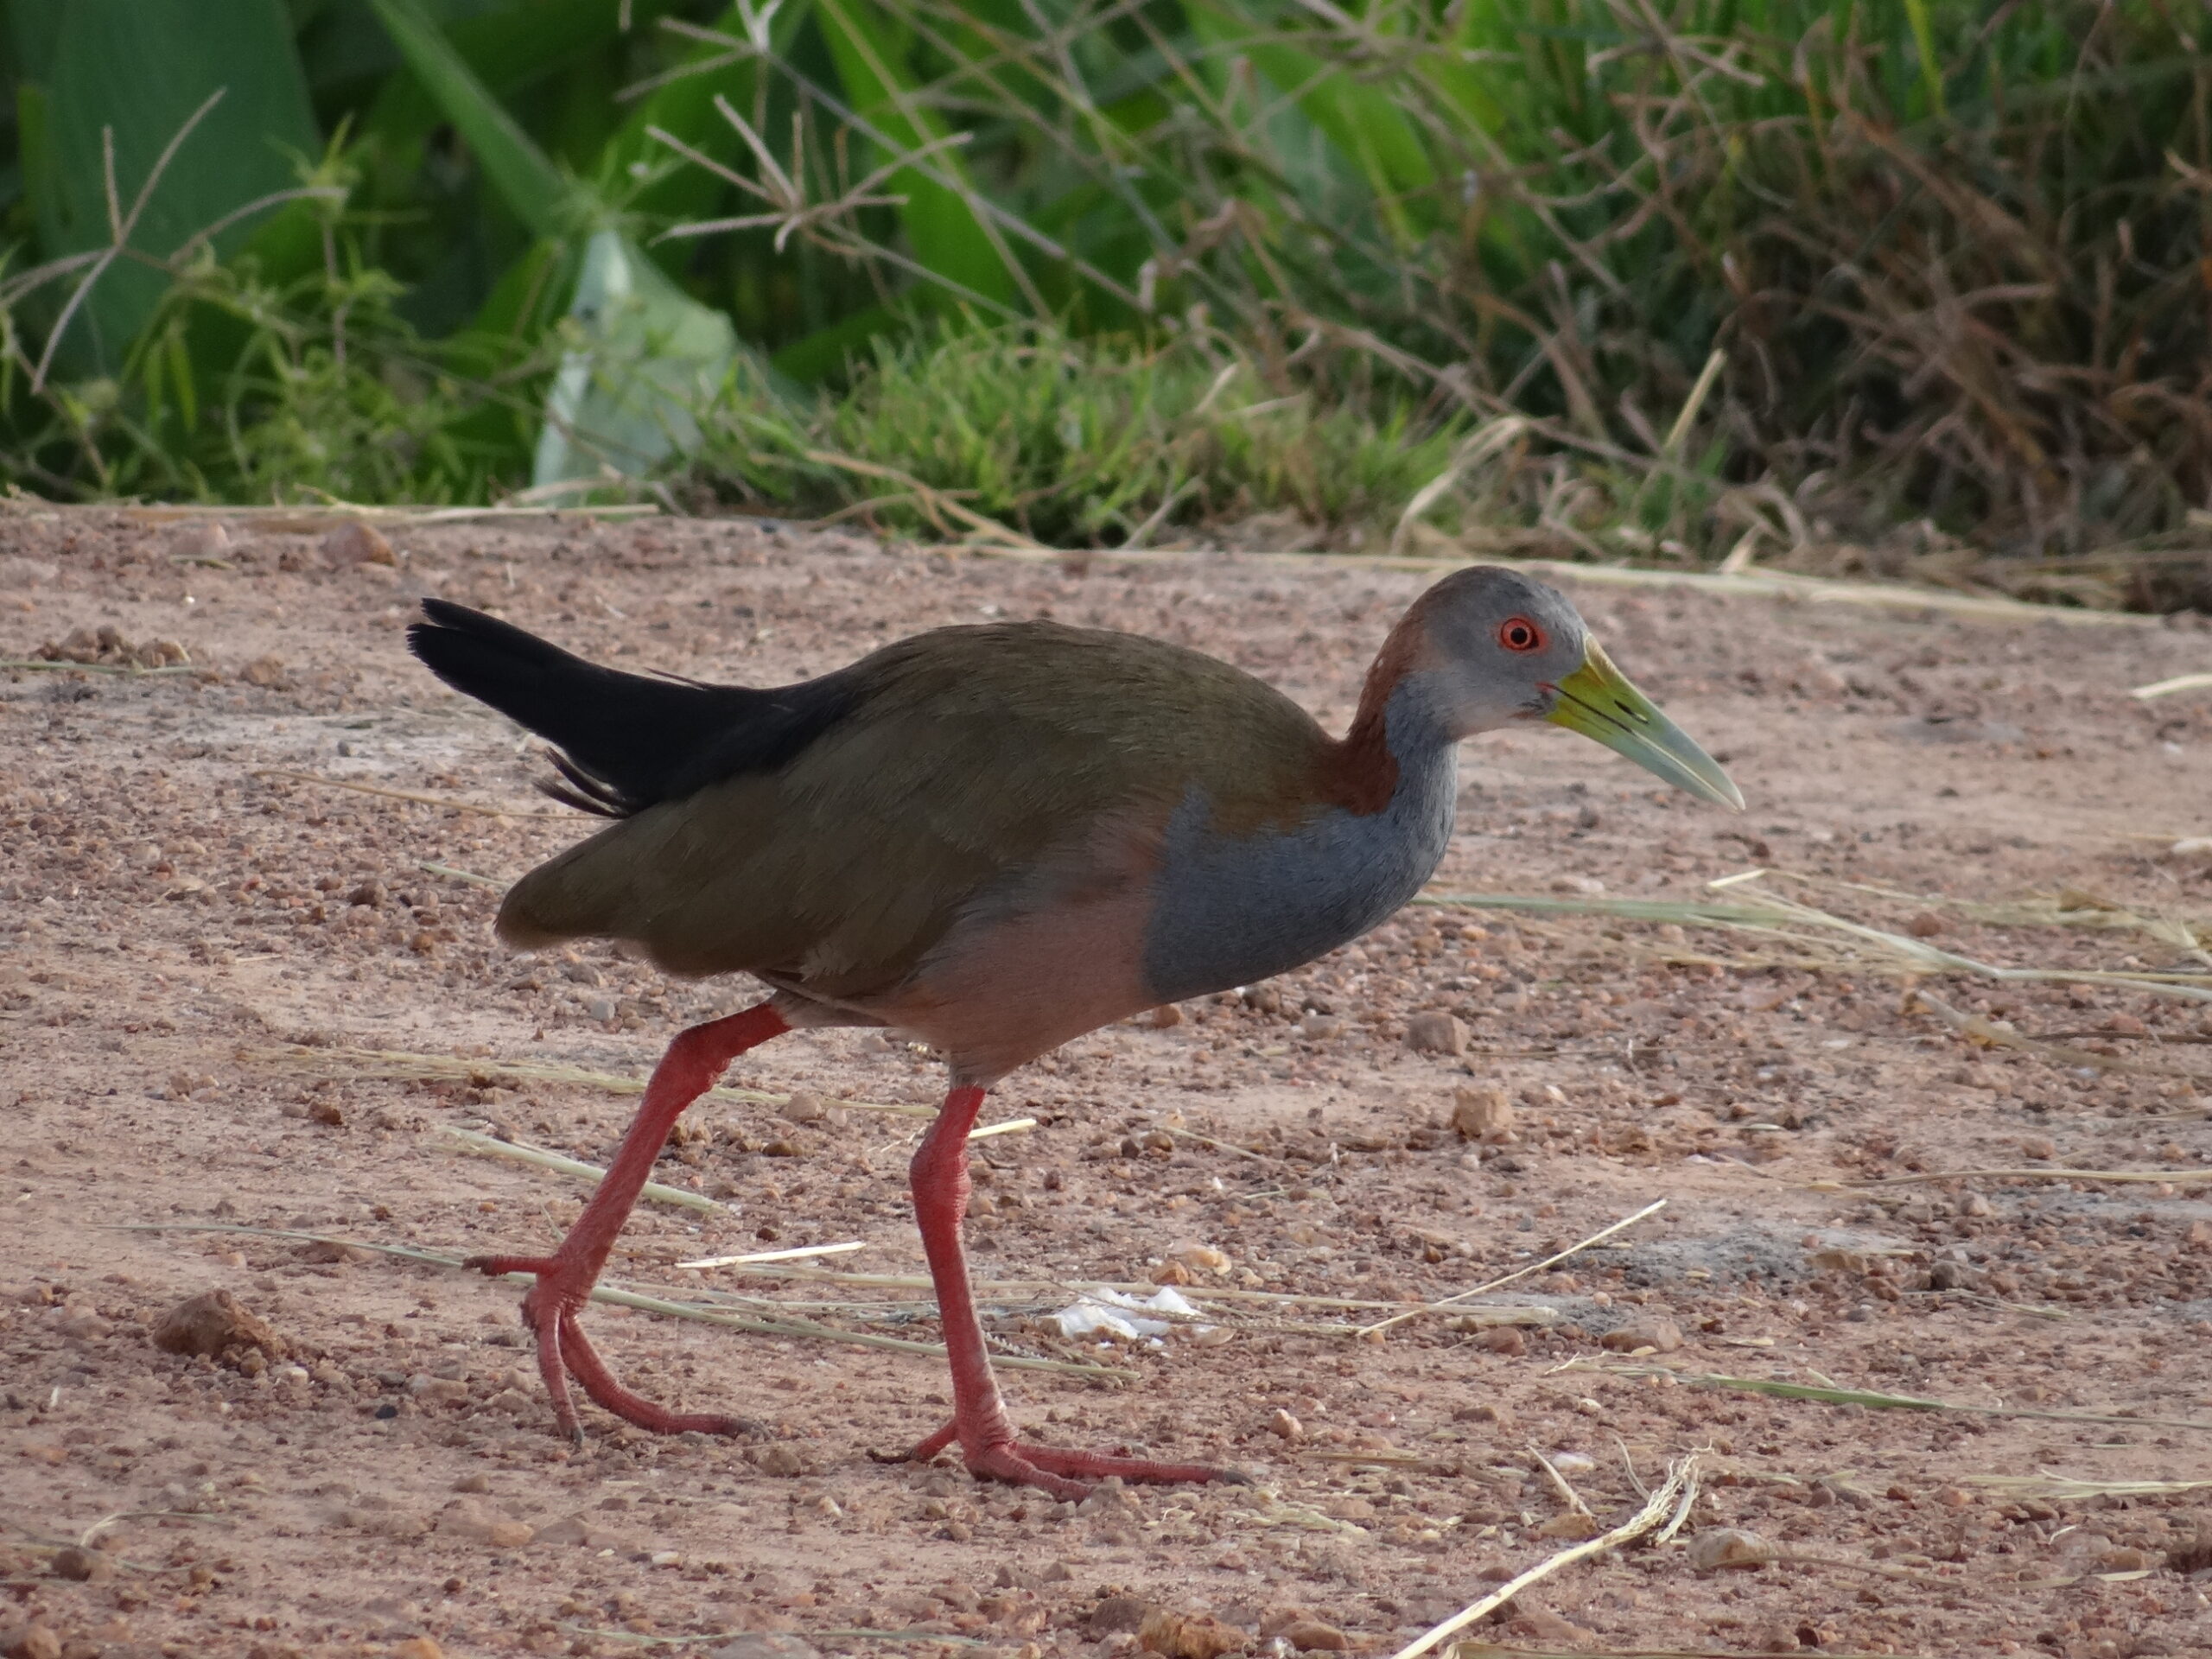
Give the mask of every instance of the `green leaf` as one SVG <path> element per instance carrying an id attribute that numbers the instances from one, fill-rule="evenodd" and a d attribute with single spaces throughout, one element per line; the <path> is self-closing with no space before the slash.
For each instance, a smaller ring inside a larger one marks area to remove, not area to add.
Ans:
<path id="1" fill-rule="evenodd" d="M 976 193 L 957 149 L 944 146 L 931 151 L 930 172 L 955 181 L 960 188 L 950 188 L 916 167 L 899 168 L 885 183 L 884 193 L 906 197 L 899 215 L 915 257 L 926 270 L 969 295 L 1012 311 L 1017 289 L 1007 257 L 971 203 Z M 867 0 L 817 0 L 817 7 L 845 93 L 854 110 L 899 152 L 909 154 L 944 140 L 950 129 L 919 99 L 907 61 L 912 49 L 911 29 Z"/>
<path id="2" fill-rule="evenodd" d="M 31 109 L 26 175 L 44 255 L 52 258 L 111 245 L 114 219 L 125 219 L 145 194 L 128 244 L 141 257 L 117 258 L 99 276 L 60 344 L 55 360 L 65 376 L 114 373 L 168 287 L 168 276 L 145 261 L 162 260 L 250 203 L 296 185 L 298 159 L 319 153 L 320 143 L 282 0 L 67 0 L 51 38 L 51 84 L 43 94 L 27 83 L 18 90 L 18 110 Z M 149 192 L 149 177 L 197 110 L 216 92 L 223 95 L 186 137 Z M 213 241 L 218 256 L 235 251 L 255 228 L 251 214 L 226 227 Z M 105 134 L 112 132 L 116 202 L 108 200 Z"/>
<path id="3" fill-rule="evenodd" d="M 435 103 L 466 140 L 502 200 L 537 237 L 554 238 L 574 232 L 576 219 L 576 192 L 448 41 L 416 0 L 369 0 L 393 40 Z"/>

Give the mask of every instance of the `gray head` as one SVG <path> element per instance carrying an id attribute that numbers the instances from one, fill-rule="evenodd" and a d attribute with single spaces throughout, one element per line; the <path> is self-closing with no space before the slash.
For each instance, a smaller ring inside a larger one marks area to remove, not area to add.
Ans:
<path id="1" fill-rule="evenodd" d="M 1447 575 L 1419 598 L 1399 625 L 1376 664 L 1370 691 L 1410 706 L 1453 741 L 1523 720 L 1552 721 L 1588 735 L 1694 795 L 1740 810 L 1742 798 L 1718 766 L 1615 669 L 1565 595 L 1518 571 L 1499 567 L 1473 567 Z"/>

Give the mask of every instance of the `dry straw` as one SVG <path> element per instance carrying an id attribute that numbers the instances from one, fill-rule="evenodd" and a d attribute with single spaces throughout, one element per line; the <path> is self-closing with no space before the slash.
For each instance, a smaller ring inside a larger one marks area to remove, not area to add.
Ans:
<path id="1" fill-rule="evenodd" d="M 1700 1454 L 1694 1452 L 1673 1463 L 1664 1480 L 1628 1520 L 1601 1535 L 1573 1545 L 1539 1562 L 1397 1650 L 1390 1659 L 1417 1659 L 1542 1580 L 1578 1561 L 1621 1548 L 1654 1532 L 1675 1517 L 1669 1533 L 1684 1518 L 1694 1498 Z"/>
<path id="2" fill-rule="evenodd" d="M 1561 1372 L 1590 1372 L 1637 1379 L 1666 1379 L 1685 1386 L 1751 1393 L 1777 1398 L 1867 1408 L 2169 1428 L 2212 1433 L 2212 1422 L 2164 1418 L 2133 1414 L 1974 1405 L 1827 1385 L 1817 1386 L 1768 1379 L 1688 1371 L 1655 1363 L 1574 1358 L 1554 1369 Z"/>

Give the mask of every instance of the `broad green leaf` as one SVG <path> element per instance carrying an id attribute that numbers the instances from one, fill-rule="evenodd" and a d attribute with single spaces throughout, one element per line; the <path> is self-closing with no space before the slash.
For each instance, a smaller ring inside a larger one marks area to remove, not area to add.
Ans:
<path id="1" fill-rule="evenodd" d="M 907 60 L 912 46 L 911 29 L 870 0 L 817 0 L 816 11 L 830 44 L 846 96 L 855 111 L 901 153 L 910 154 L 947 137 L 947 126 L 920 102 Z M 906 197 L 899 215 L 915 257 L 924 267 L 962 291 L 1011 310 L 1017 288 L 1007 263 L 963 190 L 950 188 L 914 167 L 905 167 L 890 175 L 883 193 Z M 956 181 L 973 194 L 965 164 L 956 149 L 944 146 L 931 152 L 930 171 Z"/>
<path id="2" fill-rule="evenodd" d="M 159 302 L 170 279 L 146 261 L 165 259 L 250 203 L 296 185 L 297 164 L 321 147 L 282 0 L 64 0 L 51 39 L 51 83 L 36 121 L 41 153 L 25 177 L 38 218 L 41 251 L 49 258 L 110 245 L 114 219 L 126 219 L 144 194 L 128 244 L 139 257 L 118 257 L 101 275 L 65 334 L 55 359 L 64 374 L 113 373 Z M 254 215 L 233 221 L 213 239 L 217 255 L 231 253 L 254 232 Z M 149 193 L 149 176 L 204 102 L 218 91 L 223 95 L 184 138 Z M 104 134 L 112 132 L 117 201 L 108 201 Z M 18 108 L 39 103 L 38 91 L 19 88 Z"/>
<path id="3" fill-rule="evenodd" d="M 537 236 L 552 238 L 574 232 L 577 213 L 576 193 L 451 44 L 416 0 L 370 0 L 410 67 L 442 112 L 462 135 L 504 202 Z"/>
<path id="4" fill-rule="evenodd" d="M 570 316 L 575 335 L 552 387 L 534 461 L 532 484 L 537 490 L 575 481 L 582 490 L 602 479 L 607 469 L 630 476 L 643 475 L 670 455 L 695 449 L 702 437 L 696 415 L 718 391 L 739 350 L 728 317 L 688 298 L 620 232 L 602 229 L 589 241 Z"/>

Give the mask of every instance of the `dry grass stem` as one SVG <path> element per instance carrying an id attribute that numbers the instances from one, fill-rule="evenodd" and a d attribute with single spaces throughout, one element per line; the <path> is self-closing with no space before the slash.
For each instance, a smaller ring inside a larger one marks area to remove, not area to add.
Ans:
<path id="1" fill-rule="evenodd" d="M 1970 1405 L 1923 1397 L 1891 1395 L 1829 1385 L 1817 1386 L 1719 1374 L 1690 1372 L 1654 1363 L 1574 1358 L 1554 1368 L 1556 1371 L 1590 1372 L 1641 1379 L 1663 1377 L 1686 1386 L 1752 1393 L 1779 1398 L 1866 1408 L 2011 1418 L 2166 1427 L 2212 1433 L 2212 1422 L 2161 1418 L 2130 1414 Z"/>
<path id="2" fill-rule="evenodd" d="M 1753 891 L 1739 902 L 1733 896 L 1745 884 L 1775 873 L 1755 869 L 1707 885 L 1732 896 L 1720 901 L 1666 901 L 1519 894 L 1427 893 L 1413 901 L 1422 906 L 1597 916 L 1716 930 L 1769 940 L 1767 950 L 1725 957 L 1688 947 L 1630 947 L 1658 961 L 1712 964 L 1738 970 L 1783 968 L 1823 972 L 1887 975 L 1907 978 L 1961 976 L 2001 982 L 2086 984 L 2119 988 L 2200 1002 L 2212 1002 L 2212 978 L 2201 973 L 2016 967 L 1994 964 L 1942 949 L 1917 937 L 1860 924 L 1776 893 Z"/>
<path id="3" fill-rule="evenodd" d="M 450 1125 L 439 1124 L 436 1131 L 458 1141 L 469 1151 L 550 1171 L 594 1184 L 602 1179 L 607 1173 L 603 1167 L 525 1143 L 508 1141 Z M 711 1214 L 723 1212 L 725 1205 L 703 1195 L 650 1181 L 640 1190 L 640 1196 L 652 1201 Z"/>
<path id="4" fill-rule="evenodd" d="M 1357 1335 L 1368 1339 L 1408 1320 L 1428 1313 L 1460 1312 L 1464 1303 L 1521 1279 L 1545 1270 L 1606 1240 L 1619 1232 L 1646 1219 L 1665 1207 L 1668 1201 L 1662 1198 L 1550 1256 L 1500 1277 L 1438 1301 L 1427 1303 L 1359 1329 Z"/>
<path id="5" fill-rule="evenodd" d="M 727 1313 L 714 1307 L 645 1294 L 604 1281 L 590 1291 L 589 1300 L 757 1334 L 830 1342 L 940 1358 L 946 1357 L 944 1344 L 852 1332 L 805 1319 L 756 1318 Z M 105 1230 L 124 1231 L 216 1233 L 330 1244 L 378 1253 L 430 1266 L 471 1272 L 461 1257 L 414 1247 L 346 1238 L 314 1232 L 232 1224 L 110 1224 Z M 1137 1373 L 1119 1368 L 1000 1352 L 992 1355 L 995 1366 L 1066 1375 L 1101 1385 L 1117 1385 L 1139 1380 Z M 533 1282 L 531 1274 L 503 1274 L 504 1281 L 520 1285 Z"/>
<path id="6" fill-rule="evenodd" d="M 1969 1169 L 1928 1172 L 1855 1180 L 1815 1180 L 1801 1184 L 1808 1191 L 1840 1192 L 1953 1181 L 1984 1180 L 2005 1182 L 2055 1181 L 2187 1185 L 2212 1181 L 2212 1169 L 2174 1170 L 2094 1170 L 2057 1167 Z"/>
<path id="7" fill-rule="evenodd" d="M 2191 690 L 2212 690 L 2212 672 L 2199 672 L 2187 674 L 2133 688 L 2130 694 L 2134 698 L 2145 701 Z"/>
<path id="8" fill-rule="evenodd" d="M 13 671 L 36 672 L 77 672 L 136 677 L 162 675 L 187 675 L 206 672 L 204 666 L 188 664 L 149 667 L 130 664 L 80 663 L 38 659 L 0 659 L 0 671 Z"/>
<path id="9" fill-rule="evenodd" d="M 1572 1512 L 1594 1520 L 1594 1516 L 1580 1495 L 1547 1456 L 1533 1444 L 1528 1444 L 1524 1448 L 1539 1465 L 1546 1477 Z"/>
<path id="10" fill-rule="evenodd" d="M 2212 1490 L 2212 1479 L 2183 1480 L 2110 1480 L 2081 1479 L 2041 1472 L 2033 1476 L 1971 1475 L 1961 1478 L 1961 1484 L 1980 1487 L 2011 1497 L 2044 1498 L 2070 1503 L 2101 1497 L 2148 1497 L 2176 1496 L 2196 1491 Z"/>
<path id="11" fill-rule="evenodd" d="M 679 1269 L 709 1269 L 749 1264 L 768 1263 L 852 1253 L 868 1248 L 864 1241 L 848 1241 L 833 1244 L 806 1246 L 780 1250 L 721 1256 L 677 1262 L 671 1265 Z"/>
<path id="12" fill-rule="evenodd" d="M 1700 1454 L 1694 1452 L 1673 1463 L 1665 1479 L 1629 1520 L 1605 1533 L 1567 1548 L 1535 1565 L 1396 1651 L 1390 1659 L 1417 1659 L 1459 1631 L 1484 1617 L 1542 1579 L 1580 1560 L 1616 1549 L 1655 1530 L 1666 1521 L 1680 1497 L 1694 1476 Z"/>
<path id="13" fill-rule="evenodd" d="M 2212 1087 L 2212 1077 L 2190 1069 L 2120 1058 L 2044 1038 L 2031 1037 L 2014 1031 L 2008 1023 L 1957 1010 L 1922 988 L 1915 988 L 1913 998 L 1947 1021 L 1978 1046 L 2011 1050 L 2054 1065 L 2088 1068 L 2116 1073 L 2175 1077 Z"/>
<path id="14" fill-rule="evenodd" d="M 659 516 L 663 509 L 656 503 L 560 506 L 541 505 L 430 506 L 357 505 L 331 497 L 325 506 L 191 504 L 116 506 L 99 504 L 37 503 L 38 512 L 111 518 L 118 514 L 137 524 L 160 524 L 207 518 L 244 521 L 264 534 L 316 534 L 356 519 L 417 526 L 525 518 L 575 522 Z"/>

